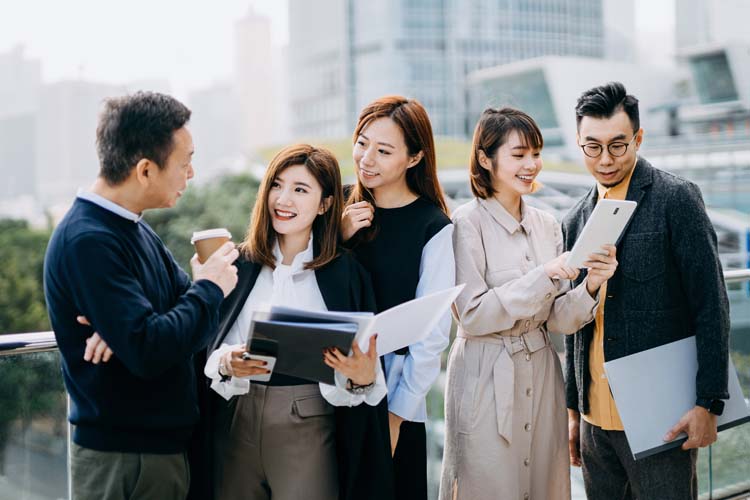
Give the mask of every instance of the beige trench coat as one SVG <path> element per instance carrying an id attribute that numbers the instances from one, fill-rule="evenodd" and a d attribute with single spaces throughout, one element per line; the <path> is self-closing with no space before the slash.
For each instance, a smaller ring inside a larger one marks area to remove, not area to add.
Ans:
<path id="1" fill-rule="evenodd" d="M 585 283 L 570 291 L 568 281 L 550 280 L 542 266 L 562 252 L 562 236 L 560 226 L 551 215 L 522 203 L 522 222 L 518 222 L 494 199 L 476 199 L 458 208 L 453 215 L 457 283 L 467 284 L 453 306 L 459 325 L 458 337 L 450 350 L 445 403 L 446 437 L 440 493 L 441 500 L 486 500 L 493 499 L 526 500 L 566 500 L 570 498 L 569 459 L 567 443 L 567 417 L 562 374 L 559 358 L 550 343 L 547 332 L 571 334 L 592 320 L 597 303 L 586 291 Z"/>

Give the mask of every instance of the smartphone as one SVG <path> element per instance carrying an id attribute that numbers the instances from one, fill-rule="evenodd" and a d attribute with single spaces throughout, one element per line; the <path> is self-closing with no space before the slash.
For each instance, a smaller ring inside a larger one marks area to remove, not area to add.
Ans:
<path id="1" fill-rule="evenodd" d="M 246 360 L 252 359 L 266 362 L 266 367 L 270 372 L 266 374 L 248 376 L 247 380 L 266 382 L 270 380 L 276 360 L 278 349 L 278 342 L 272 339 L 258 338 L 252 338 L 248 346 L 246 346 L 247 350 L 241 357 Z"/>

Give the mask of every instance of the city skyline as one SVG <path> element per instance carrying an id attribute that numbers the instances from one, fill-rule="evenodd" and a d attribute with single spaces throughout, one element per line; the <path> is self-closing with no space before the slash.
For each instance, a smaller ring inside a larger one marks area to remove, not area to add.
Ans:
<path id="1" fill-rule="evenodd" d="M 271 19 L 273 45 L 282 46 L 287 41 L 286 0 L 224 0 L 210 3 L 199 0 L 161 0 L 155 3 L 144 0 L 131 0 L 125 9 L 120 2 L 85 0 L 70 0 L 62 3 L 33 0 L 22 2 L 0 0 L 3 11 L 13 14 L 0 17 L 0 54 L 21 46 L 27 58 L 40 60 L 42 67 L 42 78 L 44 83 L 68 80 L 84 80 L 104 84 L 125 84 L 135 81 L 168 81 L 171 93 L 184 100 L 191 93 L 233 78 L 234 69 L 234 24 L 252 10 Z"/>
<path id="2" fill-rule="evenodd" d="M 84 80 L 107 84 L 125 84 L 135 81 L 168 81 L 172 93 L 179 98 L 185 98 L 192 92 L 232 79 L 235 70 L 234 57 L 233 26 L 252 8 L 256 14 L 268 17 L 271 23 L 271 35 L 274 46 L 283 47 L 289 40 L 287 4 L 286 0 L 230 0 L 209 4 L 200 0 L 148 2 L 144 0 L 132 0 L 124 10 L 121 4 L 108 1 L 74 0 L 62 3 L 31 0 L 22 3 L 2 0 L 3 11 L 13 13 L 0 19 L 0 54 L 21 46 L 27 58 L 41 61 L 43 83 L 67 80 Z M 650 4 L 646 0 L 635 0 L 636 51 L 638 58 L 650 63 L 667 61 L 674 45 L 674 0 L 662 0 Z M 116 23 L 108 22 L 114 16 Z"/>
<path id="3" fill-rule="evenodd" d="M 104 97 L 145 89 L 171 93 L 191 107 L 197 120 L 190 126 L 197 144 L 195 160 L 201 171 L 200 182 L 262 164 L 262 148 L 301 139 L 342 138 L 350 133 L 347 122 L 373 93 L 399 93 L 421 99 L 432 115 L 436 134 L 466 138 L 473 117 L 452 100 L 418 95 L 407 79 L 418 70 L 424 83 L 432 73 L 418 54 L 400 59 L 392 52 L 376 62 L 391 72 L 377 74 L 360 64 L 357 82 L 368 89 L 344 107 L 344 121 L 338 115 L 335 135 L 320 127 L 301 132 L 290 125 L 301 116 L 288 87 L 304 82 L 311 90 L 316 82 L 296 61 L 288 38 L 323 41 L 325 26 L 338 22 L 335 13 L 343 0 L 300 4 L 278 0 L 228 0 L 213 11 L 194 0 L 181 4 L 168 0 L 148 9 L 143 0 L 136 0 L 124 10 L 113 11 L 85 0 L 72 0 L 64 11 L 54 6 L 42 16 L 32 15 L 27 4 L 14 5 L 14 30 L 2 31 L 9 24 L 7 18 L 0 19 L 0 132 L 0 169 L 17 168 L 13 181 L 0 191 L 0 214 L 22 214 L 49 206 L 66 205 L 77 187 L 84 187 L 97 167 L 93 138 L 98 107 Z M 674 12 L 674 0 L 661 1 L 662 14 L 642 1 L 613 9 L 614 2 L 603 0 L 605 15 L 589 0 L 581 0 L 577 6 L 584 32 L 598 15 L 599 23 L 589 36 L 560 40 L 590 48 L 576 54 L 636 62 L 630 73 L 638 73 L 649 64 L 639 59 L 640 49 L 631 42 L 649 40 L 650 34 L 670 38 L 660 46 L 666 57 L 659 70 L 674 66 Z M 469 73 L 475 68 L 543 55 L 551 39 L 534 37 L 550 22 L 562 22 L 549 17 L 562 7 L 553 1 L 528 6 L 513 2 L 525 17 L 512 16 L 526 38 L 520 40 L 519 53 L 489 60 L 485 57 L 453 61 L 451 68 Z M 433 3 L 408 1 L 410 19 L 399 19 L 398 0 L 386 0 L 377 8 L 365 7 L 351 25 L 357 40 L 377 43 L 371 38 L 414 23 L 423 8 L 425 17 Z M 451 4 L 457 16 L 464 8 L 474 12 L 459 25 L 463 43 L 487 36 L 511 22 L 505 9 L 477 23 L 477 15 L 488 3 Z M 49 38 L 58 37 L 57 46 L 47 57 L 66 52 L 67 63 L 61 59 L 50 64 L 43 54 Z M 438 86 L 465 92 L 454 72 Z M 9 40 L 20 33 L 35 43 L 20 49 Z M 458 125 L 442 126 L 452 109 L 463 117 Z M 85 42 L 108 25 L 112 29 L 96 43 Z M 76 57 L 89 58 L 87 68 L 71 68 Z M 570 11 L 559 33 L 571 33 Z M 417 40 L 425 33 L 406 31 L 400 36 Z M 105 54 L 106 65 L 94 65 L 96 52 Z M 293 10 L 291 20 L 286 10 L 291 3 L 293 9 L 304 5 L 303 13 Z M 377 85 L 386 76 L 393 81 L 386 87 Z M 44 3 L 31 0 L 31 7 L 41 10 Z M 49 26 L 43 37 L 31 36 Z M 118 23 L 103 22 L 116 14 Z M 77 29 L 88 21 L 94 28 Z M 110 62 L 119 68 L 108 74 Z M 317 107 L 329 105 L 318 97 Z M 550 147 L 559 129 L 550 134 Z M 83 10 L 88 17 L 76 21 Z M 203 65 L 207 54 L 212 63 Z M 340 114 L 342 105 L 332 110 Z"/>

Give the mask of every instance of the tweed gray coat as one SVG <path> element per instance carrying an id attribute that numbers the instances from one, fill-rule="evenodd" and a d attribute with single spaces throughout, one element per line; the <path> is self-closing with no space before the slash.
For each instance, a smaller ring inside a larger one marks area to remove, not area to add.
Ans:
<path id="1" fill-rule="evenodd" d="M 611 360 L 675 341 L 692 335 L 696 336 L 699 369 L 696 379 L 696 398 L 728 399 L 727 378 L 729 319 L 729 304 L 718 252 L 716 233 L 706 213 L 700 190 L 694 183 L 652 167 L 645 159 L 639 157 L 625 199 L 638 202 L 638 207 L 617 246 L 618 269 L 608 282 L 604 318 L 604 354 L 606 360 Z M 593 321 L 573 335 L 566 337 L 566 396 L 568 408 L 585 413 L 589 412 L 588 392 L 590 380 L 588 352 L 593 336 Z M 596 186 L 569 211 L 563 222 L 564 244 L 567 250 L 571 249 L 598 200 Z M 577 283 L 586 275 L 582 271 Z"/>

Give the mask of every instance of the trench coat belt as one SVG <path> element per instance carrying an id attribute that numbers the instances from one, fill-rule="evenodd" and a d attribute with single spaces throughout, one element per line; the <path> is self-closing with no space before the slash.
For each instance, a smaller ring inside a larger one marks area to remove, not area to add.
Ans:
<path id="1" fill-rule="evenodd" d="M 514 376 L 514 363 L 511 357 L 523 351 L 529 355 L 549 345 L 550 341 L 546 328 L 543 326 L 517 336 L 497 335 L 469 336 L 460 330 L 456 336 L 467 340 L 501 345 L 505 347 L 495 361 L 492 370 L 498 434 L 510 444 L 512 435 L 513 408 L 515 383 Z"/>

